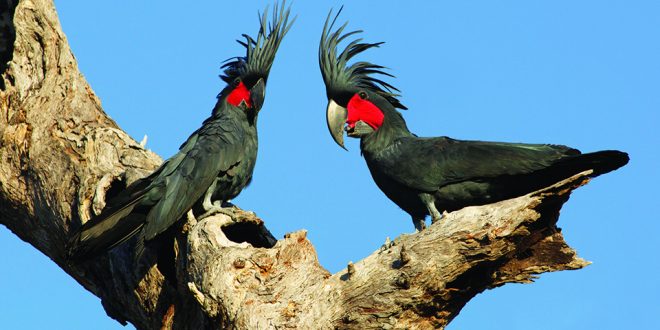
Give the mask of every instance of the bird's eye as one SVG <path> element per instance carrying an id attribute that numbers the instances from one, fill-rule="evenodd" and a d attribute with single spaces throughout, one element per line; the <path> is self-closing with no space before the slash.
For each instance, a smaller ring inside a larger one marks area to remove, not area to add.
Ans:
<path id="1" fill-rule="evenodd" d="M 233 82 L 233 86 L 235 87 L 239 86 L 239 85 L 241 81 L 241 79 L 240 78 L 236 78 Z"/>
<path id="2" fill-rule="evenodd" d="M 366 100 L 367 98 L 368 100 L 368 96 L 366 92 L 362 91 L 358 93 L 359 97 Z"/>

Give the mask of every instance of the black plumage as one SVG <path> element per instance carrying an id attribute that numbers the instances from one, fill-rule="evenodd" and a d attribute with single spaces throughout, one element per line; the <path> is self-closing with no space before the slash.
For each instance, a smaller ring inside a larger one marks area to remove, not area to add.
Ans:
<path id="1" fill-rule="evenodd" d="M 343 33 L 346 23 L 332 32 L 339 13 L 334 17 L 328 15 L 319 47 L 319 62 L 329 102 L 327 112 L 328 126 L 331 134 L 337 143 L 343 147 L 343 129 L 349 136 L 361 139 L 361 151 L 374 180 L 385 195 L 410 215 L 416 228 L 420 230 L 424 228 L 424 218 L 430 214 L 434 222 L 441 218 L 440 211 L 452 211 L 471 205 L 482 205 L 522 195 L 539 189 L 583 171 L 592 170 L 592 177 L 617 169 L 628 162 L 628 155 L 624 152 L 609 150 L 583 154 L 576 149 L 560 145 L 470 141 L 458 140 L 446 137 L 420 138 L 410 132 L 401 114 L 396 108 L 407 109 L 398 101 L 397 88 L 371 75 L 378 74 L 392 75 L 383 72 L 384 67 L 363 61 L 348 63 L 355 55 L 383 43 L 362 43 L 360 38 L 350 42 L 341 53 L 337 51 L 339 43 L 362 31 Z"/>
<path id="2" fill-rule="evenodd" d="M 257 156 L 257 118 L 265 97 L 265 84 L 277 50 L 293 21 L 289 21 L 289 10 L 283 6 L 274 8 L 272 22 L 268 25 L 266 12 L 260 18 L 260 28 L 256 40 L 244 34 L 245 41 L 238 41 L 246 50 L 246 56 L 232 58 L 223 65 L 224 73 L 221 77 L 228 84 L 221 92 L 210 117 L 181 145 L 179 152 L 164 162 L 154 173 L 134 183 L 109 202 L 102 213 L 84 224 L 70 240 L 69 255 L 71 259 L 84 259 L 101 253 L 123 242 L 134 235 L 139 235 L 135 256 L 140 257 L 144 243 L 152 240 L 176 223 L 196 203 L 200 201 L 207 214 L 213 212 L 231 213 L 222 207 L 222 203 L 234 198 L 250 183 Z"/>

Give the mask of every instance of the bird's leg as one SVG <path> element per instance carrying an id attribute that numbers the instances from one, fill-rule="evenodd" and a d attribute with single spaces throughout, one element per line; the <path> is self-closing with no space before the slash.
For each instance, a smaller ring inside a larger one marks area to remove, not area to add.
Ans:
<path id="1" fill-rule="evenodd" d="M 435 205 L 435 199 L 432 195 L 425 193 L 421 193 L 419 196 L 422 201 L 425 205 L 431 216 L 432 224 L 436 223 L 438 221 L 442 218 L 442 214 L 438 211 Z"/>
<path id="2" fill-rule="evenodd" d="M 203 199 L 202 206 L 205 211 L 202 215 L 197 218 L 198 221 L 211 215 L 216 213 L 220 213 L 228 216 L 234 218 L 234 212 L 229 208 L 224 208 L 222 205 L 222 201 L 219 200 L 212 202 L 211 199 L 216 187 L 216 179 L 212 184 L 207 190 Z"/>
<path id="3" fill-rule="evenodd" d="M 215 190 L 217 184 L 217 180 L 214 180 L 210 187 L 209 187 L 205 193 L 205 194 L 202 205 L 204 209 L 208 214 L 208 211 L 214 207 L 214 203 L 211 200 L 213 193 Z"/>

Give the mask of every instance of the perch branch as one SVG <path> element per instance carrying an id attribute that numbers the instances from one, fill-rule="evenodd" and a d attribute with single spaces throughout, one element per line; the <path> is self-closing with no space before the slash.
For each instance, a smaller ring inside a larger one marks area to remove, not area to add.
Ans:
<path id="1" fill-rule="evenodd" d="M 92 261 L 75 264 L 65 260 L 65 243 L 72 232 L 101 209 L 110 194 L 152 171 L 161 163 L 160 158 L 124 133 L 102 110 L 100 102 L 81 74 L 61 28 L 51 0 L 7 0 L 1 2 L 0 33 L 0 139 L 0 223 L 49 257 L 88 290 L 100 297 L 107 314 L 122 323 L 130 322 L 140 329 L 171 328 L 245 328 L 262 329 L 288 327 L 307 329 L 351 328 L 360 329 L 402 328 L 425 329 L 445 327 L 475 294 L 511 282 L 528 283 L 539 273 L 580 268 L 586 265 L 564 241 L 556 223 L 560 209 L 572 190 L 587 182 L 584 173 L 532 194 L 490 205 L 468 208 L 449 214 L 423 232 L 399 237 L 364 259 L 333 275 L 319 264 L 315 250 L 304 231 L 293 232 L 278 241 L 270 235 L 263 221 L 250 212 L 240 212 L 232 219 L 219 214 L 199 221 L 189 214 L 173 232 L 174 242 L 162 248 L 172 250 L 174 255 L 169 265 L 161 262 L 151 248 L 136 265 L 132 260 L 133 240 Z"/>

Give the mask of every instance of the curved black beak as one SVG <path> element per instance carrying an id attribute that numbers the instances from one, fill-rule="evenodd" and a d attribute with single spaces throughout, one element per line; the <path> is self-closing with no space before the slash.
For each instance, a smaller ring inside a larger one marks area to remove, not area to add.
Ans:
<path id="1" fill-rule="evenodd" d="M 265 99 L 265 82 L 263 78 L 260 78 L 254 86 L 250 90 L 250 95 L 252 107 L 255 111 L 259 111 L 262 107 Z"/>
<path id="2" fill-rule="evenodd" d="M 344 144 L 344 138 L 343 136 L 344 126 L 348 117 L 347 109 L 337 104 L 334 100 L 330 99 L 328 104 L 326 113 L 327 117 L 327 124 L 331 135 L 336 143 L 341 147 L 346 150 L 347 150 Z"/>

